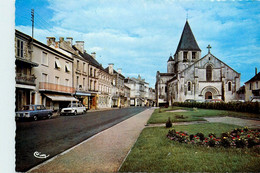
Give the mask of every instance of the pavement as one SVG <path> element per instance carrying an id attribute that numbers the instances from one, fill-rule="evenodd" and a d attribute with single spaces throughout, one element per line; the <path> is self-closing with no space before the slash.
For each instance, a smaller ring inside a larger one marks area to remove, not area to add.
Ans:
<path id="1" fill-rule="evenodd" d="M 105 130 L 81 143 L 66 151 L 43 163 L 35 167 L 27 172 L 55 172 L 60 173 L 67 172 L 71 173 L 76 172 L 117 172 L 124 160 L 127 156 L 142 131 L 155 108 L 150 108 L 110 128 Z"/>

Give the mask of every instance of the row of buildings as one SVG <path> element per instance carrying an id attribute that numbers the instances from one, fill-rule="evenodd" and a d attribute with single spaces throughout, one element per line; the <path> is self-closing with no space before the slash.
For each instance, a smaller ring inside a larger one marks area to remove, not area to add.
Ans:
<path id="1" fill-rule="evenodd" d="M 15 32 L 15 53 L 16 75 L 16 110 L 20 110 L 23 105 L 34 104 L 42 104 L 51 109 L 57 111 L 66 106 L 71 102 L 80 102 L 89 109 L 94 109 L 116 107 L 139 106 L 150 106 L 154 104 L 155 100 L 155 90 L 149 87 L 149 84 L 139 76 L 136 78 L 125 78 L 122 74 L 122 69 L 114 70 L 114 64 L 110 63 L 106 69 L 97 61 L 95 52 L 88 54 L 84 49 L 84 41 L 77 41 L 73 45 L 73 38 L 69 37 L 65 39 L 61 36 L 57 42 L 55 37 L 47 37 L 47 44 L 38 41 L 29 36 L 17 30 Z"/>
<path id="2" fill-rule="evenodd" d="M 259 88 L 258 84 L 259 78 L 259 73 L 253 78 L 246 83 L 244 91 L 240 88 L 240 74 L 228 65 L 219 59 L 210 52 L 211 46 L 208 46 L 208 52 L 205 56 L 201 57 L 201 51 L 193 34 L 188 21 L 186 21 L 179 43 L 174 55 L 169 57 L 167 64 L 167 73 L 162 73 L 157 70 L 155 87 L 156 93 L 156 102 L 157 106 L 168 104 L 170 105 L 174 102 L 182 102 L 188 99 L 206 101 L 204 100 L 220 99 L 226 102 L 244 99 L 248 101 L 255 97 L 259 96 Z"/>

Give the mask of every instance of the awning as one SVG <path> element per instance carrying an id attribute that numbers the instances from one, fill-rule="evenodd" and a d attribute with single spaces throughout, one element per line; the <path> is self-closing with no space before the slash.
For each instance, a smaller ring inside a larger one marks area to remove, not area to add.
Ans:
<path id="1" fill-rule="evenodd" d="M 62 95 L 50 94 L 44 94 L 45 96 L 49 98 L 53 101 L 79 101 L 79 100 L 71 96 L 66 95 Z"/>
<path id="2" fill-rule="evenodd" d="M 76 95 L 85 96 L 91 96 L 91 93 L 78 92 L 76 92 Z"/>

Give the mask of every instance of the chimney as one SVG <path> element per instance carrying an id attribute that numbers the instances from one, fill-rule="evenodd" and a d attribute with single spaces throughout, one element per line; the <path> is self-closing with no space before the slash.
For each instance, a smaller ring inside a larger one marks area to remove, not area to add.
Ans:
<path id="1" fill-rule="evenodd" d="M 84 52 L 84 41 L 76 41 L 75 47 L 81 51 L 83 54 Z"/>
<path id="2" fill-rule="evenodd" d="M 257 75 L 257 67 L 255 67 L 255 75 Z"/>
<path id="3" fill-rule="evenodd" d="M 55 43 L 55 37 L 46 37 L 47 41 L 47 46 L 54 45 Z"/>
<path id="4" fill-rule="evenodd" d="M 64 37 L 59 37 L 59 42 L 63 42 L 64 41 Z"/>
<path id="5" fill-rule="evenodd" d="M 120 75 L 122 72 L 122 68 L 118 68 L 117 71 Z"/>
<path id="6" fill-rule="evenodd" d="M 71 47 L 73 43 L 73 38 L 71 37 L 66 37 L 66 41 L 70 43 Z"/>
<path id="7" fill-rule="evenodd" d="M 115 64 L 111 63 L 107 65 L 109 65 L 109 74 L 113 74 L 113 67 L 114 65 Z"/>
<path id="8" fill-rule="evenodd" d="M 141 77 L 139 73 L 138 78 L 138 80 L 141 80 Z"/>
<path id="9" fill-rule="evenodd" d="M 95 60 L 96 58 L 96 52 L 92 52 L 91 55 Z"/>

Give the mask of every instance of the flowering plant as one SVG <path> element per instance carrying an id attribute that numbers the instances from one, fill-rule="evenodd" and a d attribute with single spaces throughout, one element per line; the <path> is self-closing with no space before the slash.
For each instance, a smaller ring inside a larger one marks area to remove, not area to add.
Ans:
<path id="1" fill-rule="evenodd" d="M 178 131 L 180 132 L 175 131 L 175 129 L 169 131 L 167 135 L 168 138 L 174 141 L 179 141 L 177 142 L 183 143 L 201 145 L 212 147 L 216 147 L 220 146 L 225 147 L 231 147 L 242 148 L 246 147 L 250 148 L 255 146 L 260 145 L 260 129 L 249 129 L 246 127 L 242 129 L 235 129 L 229 132 L 223 133 L 222 132 L 221 137 L 216 137 L 215 133 L 210 133 L 207 138 L 203 133 L 198 133 L 195 135 L 191 134 L 189 136 L 187 132 Z"/>

